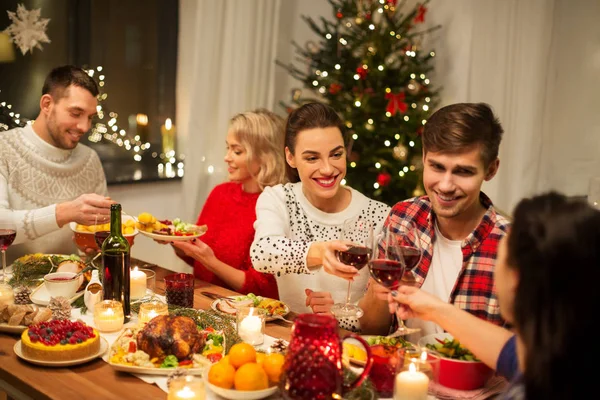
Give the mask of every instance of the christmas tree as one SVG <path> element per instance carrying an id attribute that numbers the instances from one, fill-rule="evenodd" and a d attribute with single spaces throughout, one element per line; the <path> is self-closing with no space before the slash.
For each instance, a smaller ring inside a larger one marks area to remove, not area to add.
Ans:
<path id="1" fill-rule="evenodd" d="M 420 49 L 423 37 L 440 26 L 421 29 L 427 10 L 427 1 L 409 9 L 402 0 L 399 5 L 396 0 L 328 0 L 334 10 L 332 19 L 321 18 L 320 23 L 307 16 L 302 17 L 321 38 L 319 43 L 309 42 L 304 46 L 294 43 L 299 62 L 305 63 L 306 67 L 278 64 L 284 67 L 310 91 L 311 95 L 303 95 L 302 90 L 294 89 L 290 103 L 281 103 L 289 111 L 306 102 L 315 100 L 324 101 L 338 111 L 345 120 L 352 146 L 348 159 L 349 165 L 346 183 L 366 195 L 392 205 L 398 201 L 421 194 L 422 151 L 420 135 L 431 111 L 437 105 L 438 89 L 433 88 L 428 75 L 432 70 L 433 51 Z"/>

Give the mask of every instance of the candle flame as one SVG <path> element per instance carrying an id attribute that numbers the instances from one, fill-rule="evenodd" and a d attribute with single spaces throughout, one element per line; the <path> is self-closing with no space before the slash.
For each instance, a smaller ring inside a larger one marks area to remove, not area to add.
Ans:
<path id="1" fill-rule="evenodd" d="M 137 114 L 136 117 L 136 122 L 140 125 L 146 126 L 148 123 L 148 116 L 144 114 Z"/>
<path id="2" fill-rule="evenodd" d="M 409 371 L 413 373 L 417 371 L 417 367 L 416 367 L 415 363 L 411 362 L 409 366 Z"/>
<path id="3" fill-rule="evenodd" d="M 426 351 L 422 351 L 421 356 L 422 357 L 420 357 L 423 362 L 427 361 L 428 356 Z"/>
<path id="4" fill-rule="evenodd" d="M 114 315 L 115 314 L 112 308 L 108 308 L 104 313 L 105 315 L 110 316 Z"/>
<path id="5" fill-rule="evenodd" d="M 169 130 L 172 128 L 172 122 L 170 118 L 167 118 L 165 121 L 165 127 L 168 131 Z"/>

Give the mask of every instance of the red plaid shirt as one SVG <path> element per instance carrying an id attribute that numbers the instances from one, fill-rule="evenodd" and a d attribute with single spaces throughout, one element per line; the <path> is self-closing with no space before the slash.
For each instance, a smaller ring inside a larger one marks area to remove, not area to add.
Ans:
<path id="1" fill-rule="evenodd" d="M 477 316 L 498 325 L 503 325 L 504 321 L 501 316 L 494 281 L 494 268 L 499 241 L 506 233 L 510 222 L 495 211 L 491 201 L 482 191 L 479 199 L 487 210 L 480 223 L 462 242 L 463 265 L 448 301 Z M 400 231 L 399 226 L 406 224 L 410 221 L 414 222 L 421 234 L 420 239 L 424 249 L 423 258 L 414 271 L 418 287 L 422 286 L 431 264 L 435 239 L 434 216 L 430 200 L 427 196 L 423 196 L 410 199 L 397 203 L 392 209 L 384 225 L 384 230 L 390 227 L 394 231 Z"/>

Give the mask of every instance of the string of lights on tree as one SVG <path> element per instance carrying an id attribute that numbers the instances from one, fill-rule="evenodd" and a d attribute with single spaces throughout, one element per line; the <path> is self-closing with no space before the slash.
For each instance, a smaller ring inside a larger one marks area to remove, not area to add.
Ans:
<path id="1" fill-rule="evenodd" d="M 430 113 L 437 104 L 438 90 L 433 88 L 429 77 L 435 52 L 421 49 L 423 36 L 439 28 L 419 29 L 425 19 L 428 0 L 404 12 L 405 1 L 389 0 L 329 0 L 333 10 L 333 21 L 320 17 L 320 23 L 309 17 L 303 17 L 307 24 L 321 38 L 318 43 L 310 41 L 304 46 L 293 43 L 297 56 L 296 60 L 305 67 L 277 62 L 303 84 L 304 88 L 311 95 L 304 95 L 302 89 L 293 89 L 290 103 L 281 102 L 288 112 L 307 102 L 317 100 L 327 102 L 343 116 L 353 147 L 349 155 L 349 169 L 345 183 L 366 194 L 390 204 L 421 193 L 422 150 L 420 136 Z"/>

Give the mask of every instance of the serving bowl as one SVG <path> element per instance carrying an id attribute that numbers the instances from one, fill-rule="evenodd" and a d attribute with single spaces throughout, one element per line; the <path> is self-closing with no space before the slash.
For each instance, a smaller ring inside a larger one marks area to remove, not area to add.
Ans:
<path id="1" fill-rule="evenodd" d="M 494 371 L 481 361 L 471 361 L 452 359 L 440 354 L 440 360 L 439 383 L 446 387 L 459 390 L 473 390 L 482 387 L 493 376 Z M 448 333 L 435 333 L 437 334 L 426 335 L 419 340 L 418 345 L 424 347 L 428 344 L 439 344 L 438 338 L 442 342 L 446 339 L 452 340 L 453 336 Z"/>
<path id="2" fill-rule="evenodd" d="M 95 237 L 96 231 L 110 231 L 110 224 L 96 225 L 95 226 L 83 227 L 72 221 L 69 225 L 71 230 L 73 231 L 74 241 L 77 246 L 81 251 L 85 251 L 90 248 L 99 252 L 99 247 L 96 242 Z M 132 233 L 123 233 L 123 235 L 128 241 L 131 247 L 134 243 L 134 240 L 139 231 L 135 225 L 135 220 L 132 216 L 126 215 L 122 215 L 122 226 L 129 224 L 132 226 Z M 133 224 L 126 222 L 131 220 Z"/>

